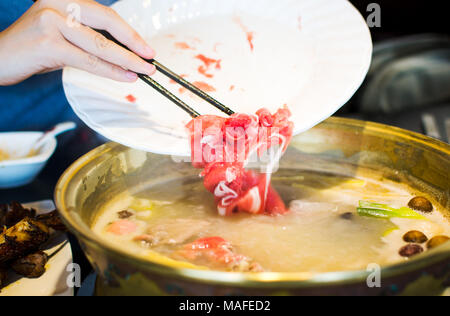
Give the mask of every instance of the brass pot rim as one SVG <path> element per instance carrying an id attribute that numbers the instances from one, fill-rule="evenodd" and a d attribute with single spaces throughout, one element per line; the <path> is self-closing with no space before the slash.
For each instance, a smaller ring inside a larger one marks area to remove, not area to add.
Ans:
<path id="1" fill-rule="evenodd" d="M 244 287 L 250 287 L 269 288 L 273 287 L 296 288 L 315 286 L 350 284 L 366 280 L 372 271 L 362 270 L 316 273 L 303 272 L 289 273 L 266 272 L 262 273 L 242 273 L 169 267 L 126 252 L 112 246 L 100 239 L 94 232 L 79 225 L 72 219 L 64 201 L 64 194 L 71 179 L 88 163 L 108 152 L 124 146 L 116 143 L 108 143 L 94 149 L 77 160 L 62 174 L 55 188 L 55 203 L 64 223 L 80 240 L 92 243 L 104 250 L 110 255 L 139 266 L 146 270 L 163 275 L 168 275 L 181 279 L 217 285 L 230 285 Z M 321 124 L 342 125 L 353 127 L 364 127 L 367 132 L 388 134 L 418 143 L 425 147 L 444 153 L 450 158 L 450 145 L 440 141 L 414 132 L 391 126 L 372 122 L 343 118 L 332 117 Z M 450 259 L 450 242 L 440 247 L 420 255 L 409 261 L 381 267 L 381 274 L 384 279 L 428 267 L 434 264 Z"/>

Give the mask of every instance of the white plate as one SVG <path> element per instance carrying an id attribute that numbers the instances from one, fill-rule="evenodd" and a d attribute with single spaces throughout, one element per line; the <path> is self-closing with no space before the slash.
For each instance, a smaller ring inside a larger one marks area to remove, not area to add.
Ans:
<path id="1" fill-rule="evenodd" d="M 11 272 L 9 274 L 9 280 L 17 280 L 1 290 L 0 296 L 74 296 L 74 289 L 68 287 L 66 281 L 69 274 L 66 270 L 68 265 L 73 262 L 71 247 L 65 234 L 63 234 L 52 240 L 50 247 L 44 251 L 50 255 L 56 253 L 49 260 L 47 266 L 47 270 L 44 275 L 37 279 L 29 279 L 21 277 Z M 28 208 L 35 208 L 38 214 L 48 213 L 56 209 L 52 200 L 33 203 L 23 205 Z"/>
<path id="2" fill-rule="evenodd" d="M 333 114 L 352 97 L 363 81 L 370 66 L 372 47 L 370 33 L 366 23 L 357 10 L 347 0 L 123 0 L 113 6 L 156 50 L 158 60 L 179 74 L 186 74 L 191 82 L 200 81 L 205 82 L 215 88 L 213 96 L 237 112 L 253 113 L 261 107 L 266 107 L 274 111 L 286 103 L 293 113 L 296 134 L 306 131 Z M 92 128 L 109 139 L 137 149 L 158 153 L 187 156 L 190 152 L 189 144 L 184 126 L 191 119 L 188 115 L 143 83 L 125 84 L 103 79 L 76 69 L 65 68 L 63 78 L 66 95 L 75 112 Z M 199 54 L 221 61 L 222 70 L 217 70 L 213 65 L 208 73 L 213 74 L 214 78 L 206 78 L 197 71 L 202 62 L 194 57 Z M 202 114 L 222 114 L 213 107 L 184 92 L 180 97 Z M 158 73 L 154 78 L 177 93 L 179 87 Z M 194 49 L 181 49 L 176 47 L 176 43 L 186 43 Z M 252 52 L 247 36 L 250 31 L 254 35 Z M 136 97 L 136 103 L 131 103 L 125 99 L 129 95 Z"/>

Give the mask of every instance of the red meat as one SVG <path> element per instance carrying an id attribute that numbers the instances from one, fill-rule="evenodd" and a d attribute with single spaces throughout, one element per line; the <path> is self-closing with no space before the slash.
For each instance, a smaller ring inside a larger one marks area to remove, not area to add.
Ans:
<path id="1" fill-rule="evenodd" d="M 272 114 L 266 109 L 259 110 L 255 115 L 235 114 L 228 118 L 224 118 L 216 116 L 202 116 L 191 121 L 187 126 L 191 134 L 192 162 L 194 167 L 203 169 L 204 184 L 206 189 L 214 194 L 219 213 L 224 216 L 228 216 L 240 212 L 273 215 L 287 213 L 286 208 L 281 198 L 271 185 L 267 175 L 262 175 L 245 169 L 246 162 L 250 155 L 256 151 L 260 155 L 273 146 L 284 146 L 281 150 L 285 151 L 292 137 L 293 123 L 289 121 L 290 111 L 285 107 Z"/>
<path id="2" fill-rule="evenodd" d="M 206 238 L 199 239 L 191 243 L 183 246 L 175 255 L 176 258 L 180 257 L 194 263 L 201 265 L 205 265 L 237 272 L 263 272 L 262 266 L 254 262 L 248 257 L 235 253 L 231 243 L 220 237 L 208 237 Z"/>

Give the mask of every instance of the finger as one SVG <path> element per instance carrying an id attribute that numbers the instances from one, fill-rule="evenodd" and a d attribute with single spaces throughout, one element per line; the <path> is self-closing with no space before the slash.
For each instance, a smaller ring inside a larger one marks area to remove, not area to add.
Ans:
<path id="1" fill-rule="evenodd" d="M 65 38 L 72 43 L 85 51 L 102 59 L 108 62 L 122 67 L 128 70 L 148 75 L 153 75 L 156 70 L 155 66 L 145 61 L 133 53 L 107 39 L 102 35 L 86 26 L 70 27 L 66 24 L 62 24 L 60 30 Z"/>
<path id="2" fill-rule="evenodd" d="M 88 0 L 79 0 L 75 2 L 80 6 L 80 14 L 79 18 L 81 23 L 95 29 L 106 30 L 115 38 L 126 46 L 131 50 L 142 57 L 147 59 L 151 59 L 155 57 L 155 52 L 134 29 L 111 8 L 101 5 L 94 1 Z M 66 13 L 67 8 L 60 8 Z M 55 2 L 56 5 L 59 5 Z"/>
<path id="3" fill-rule="evenodd" d="M 136 74 L 126 70 L 118 66 L 105 61 L 96 56 L 88 53 L 79 48 L 67 43 L 60 51 L 65 65 L 87 71 L 93 74 L 112 79 L 112 80 L 126 82 L 135 82 L 138 78 Z"/>

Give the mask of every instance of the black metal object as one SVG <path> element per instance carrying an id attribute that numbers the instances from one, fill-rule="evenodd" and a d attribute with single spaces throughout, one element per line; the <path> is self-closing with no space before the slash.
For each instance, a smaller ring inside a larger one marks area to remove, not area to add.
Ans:
<path id="1" fill-rule="evenodd" d="M 156 81 L 150 77 L 146 75 L 142 74 L 138 74 L 138 77 L 147 84 L 149 85 L 168 99 L 186 112 L 192 117 L 195 118 L 199 116 L 201 115 L 183 101 L 177 97 L 172 93 Z"/>

